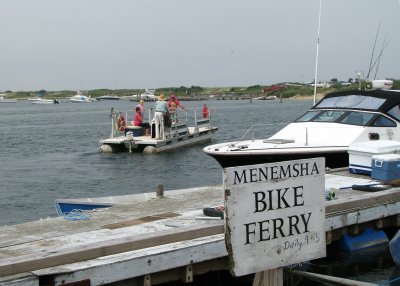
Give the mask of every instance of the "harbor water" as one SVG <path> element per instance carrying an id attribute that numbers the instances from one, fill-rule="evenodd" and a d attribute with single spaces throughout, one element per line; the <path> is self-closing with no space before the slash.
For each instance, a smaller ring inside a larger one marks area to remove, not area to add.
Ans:
<path id="1" fill-rule="evenodd" d="M 162 184 L 166 190 L 222 184 L 222 170 L 218 163 L 202 151 L 204 144 L 190 146 L 174 151 L 152 155 L 133 153 L 105 154 L 99 152 L 99 140 L 109 137 L 111 132 L 110 112 L 112 107 L 121 112 L 128 112 L 128 117 L 133 118 L 135 103 L 127 100 L 103 101 L 82 104 L 63 102 L 59 104 L 35 105 L 27 101 L 19 101 L 15 104 L 0 104 L 0 147 L 2 183 L 0 185 L 0 225 L 16 224 L 48 217 L 55 216 L 54 200 L 60 198 L 72 198 L 122 195 L 155 191 L 156 186 Z M 182 102 L 189 110 L 189 117 L 194 118 L 194 112 L 201 116 L 204 103 L 209 107 L 213 125 L 219 126 L 219 130 L 211 143 L 238 140 L 252 124 L 268 124 L 264 131 L 266 137 L 271 135 L 307 110 L 311 105 L 310 101 L 286 101 L 282 104 L 276 101 L 222 100 L 188 101 Z M 154 102 L 145 103 L 147 110 L 154 106 Z"/>
<path id="2" fill-rule="evenodd" d="M 1 176 L 0 193 L 0 225 L 16 224 L 57 216 L 54 206 L 55 199 L 122 195 L 149 192 L 154 192 L 157 186 L 163 184 L 166 191 L 176 189 L 222 184 L 222 169 L 217 162 L 201 150 L 208 144 L 238 140 L 252 125 L 267 124 L 256 128 L 258 136 L 269 137 L 312 107 L 312 100 L 285 100 L 281 103 L 277 100 L 225 100 L 192 101 L 182 102 L 189 110 L 189 117 L 193 119 L 195 110 L 200 117 L 205 103 L 210 109 L 212 125 L 218 126 L 219 130 L 210 143 L 190 146 L 177 150 L 154 155 L 131 153 L 107 154 L 99 153 L 99 140 L 109 137 L 111 132 L 110 112 L 112 107 L 121 112 L 128 112 L 128 117 L 133 118 L 135 103 L 127 100 L 94 102 L 81 104 L 69 103 L 65 100 L 59 104 L 35 105 L 27 101 L 19 101 L 13 104 L 0 104 L 0 172 Z M 318 265 L 309 265 L 317 272 L 324 273 L 335 272 L 330 267 L 343 268 L 338 271 L 350 279 L 365 281 L 382 281 L 382 285 L 400 285 L 396 279 L 400 268 L 395 266 L 385 252 L 382 257 L 376 257 L 372 260 L 361 259 L 361 264 L 352 262 L 352 266 L 344 267 L 349 258 L 336 257 L 319 261 Z M 296 281 L 293 285 L 325 285 L 312 282 Z M 145 106 L 147 110 L 154 106 L 154 102 L 147 102 Z M 390 279 L 395 281 L 387 283 Z"/>

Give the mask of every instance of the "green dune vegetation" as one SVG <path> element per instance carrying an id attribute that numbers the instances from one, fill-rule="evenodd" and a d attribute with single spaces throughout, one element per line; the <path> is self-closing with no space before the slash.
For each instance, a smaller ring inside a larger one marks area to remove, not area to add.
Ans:
<path id="1" fill-rule="evenodd" d="M 313 96 L 314 91 L 314 87 L 308 84 L 294 83 L 278 83 L 270 85 L 255 85 L 247 87 L 205 87 L 195 86 L 187 87 L 183 86 L 179 87 L 165 87 L 156 89 L 156 95 L 163 93 L 167 95 L 171 92 L 175 93 L 177 97 L 204 98 L 248 98 L 266 95 L 274 95 L 280 98 L 286 99 L 293 98 L 301 98 Z M 46 98 L 55 99 L 67 98 L 77 93 L 73 90 L 49 91 L 43 89 L 38 91 L 12 91 L 8 90 L 4 92 L 7 98 L 25 99 L 40 95 Z M 83 91 L 86 95 L 89 95 L 93 98 L 105 95 L 114 94 L 122 98 L 134 95 L 139 95 L 143 93 L 144 89 L 95 89 Z M 338 82 L 330 82 L 324 87 L 318 87 L 317 90 L 318 95 L 321 96 L 329 92 L 338 90 L 363 89 L 369 87 L 370 82 L 363 81 L 360 83 L 345 84 Z M 264 89 L 278 85 L 283 87 L 283 88 L 265 93 Z M 394 83 L 392 89 L 400 90 L 400 80 L 393 80 Z"/>

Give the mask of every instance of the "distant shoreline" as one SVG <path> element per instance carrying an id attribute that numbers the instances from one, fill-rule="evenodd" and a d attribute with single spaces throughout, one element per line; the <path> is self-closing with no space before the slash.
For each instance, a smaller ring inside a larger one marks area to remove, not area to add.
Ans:
<path id="1" fill-rule="evenodd" d="M 294 100 L 313 100 L 314 96 L 312 95 L 297 95 L 295 96 L 294 96 L 290 98 L 287 99 Z M 317 94 L 316 97 L 317 102 L 318 100 L 323 99 L 321 98 L 325 95 L 323 94 Z"/>

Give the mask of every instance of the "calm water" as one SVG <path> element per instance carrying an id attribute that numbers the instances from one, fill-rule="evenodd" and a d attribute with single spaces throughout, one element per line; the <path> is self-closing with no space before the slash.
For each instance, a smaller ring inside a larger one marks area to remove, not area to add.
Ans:
<path id="1" fill-rule="evenodd" d="M 166 190 L 211 185 L 222 183 L 221 169 L 214 159 L 202 152 L 203 145 L 192 146 L 176 151 L 155 155 L 131 154 L 127 153 L 115 154 L 99 154 L 99 139 L 109 137 L 111 129 L 110 112 L 112 106 L 119 111 L 128 111 L 132 117 L 134 102 L 121 100 L 97 102 L 85 104 L 62 103 L 58 105 L 34 105 L 27 101 L 20 101 L 15 104 L 0 104 L 0 151 L 1 161 L 0 168 L 2 180 L 0 186 L 0 225 L 20 223 L 56 215 L 53 201 L 58 198 L 72 198 L 120 195 L 155 191 L 156 185 L 163 184 Z M 297 101 L 287 101 L 283 103 L 267 101 L 254 102 L 234 100 L 215 100 L 206 102 L 183 102 L 192 112 L 196 110 L 201 115 L 203 103 L 207 104 L 211 110 L 213 123 L 220 128 L 212 143 L 238 139 L 252 124 L 269 123 L 265 136 L 272 134 L 303 113 L 311 106 L 311 102 Z M 152 107 L 153 103 L 146 103 L 147 108 Z"/>
<path id="2" fill-rule="evenodd" d="M 82 104 L 62 103 L 58 105 L 33 105 L 27 101 L 20 101 L 15 104 L 0 104 L 0 172 L 1 176 L 0 193 L 0 225 L 16 224 L 55 216 L 54 200 L 58 198 L 71 198 L 121 195 L 154 191 L 157 185 L 162 184 L 166 190 L 222 184 L 222 170 L 216 161 L 202 152 L 203 145 L 196 145 L 171 152 L 154 155 L 132 154 L 127 153 L 115 154 L 98 154 L 99 145 L 98 140 L 109 136 L 111 122 L 109 118 L 111 107 L 115 107 L 118 111 L 129 111 L 132 117 L 135 103 L 122 100 Z M 205 102 L 211 110 L 213 124 L 219 127 L 219 131 L 211 143 L 238 140 L 252 124 L 269 124 L 263 131 L 266 138 L 302 114 L 312 105 L 312 101 L 286 101 L 282 103 L 269 101 L 213 100 L 214 101 L 183 102 L 192 112 L 196 110 L 200 115 Z M 393 263 L 387 253 L 380 257 L 375 257 L 371 260 L 362 259 L 363 264 L 351 262 L 347 264 L 349 257 L 331 257 L 310 266 L 315 272 L 328 273 L 333 272 L 337 275 L 363 281 L 385 281 L 395 279 L 400 271 Z M 322 285 L 314 282 L 293 281 L 295 285 Z M 389 285 L 400 285 L 399 280 Z M 153 103 L 146 103 L 148 109 Z"/>

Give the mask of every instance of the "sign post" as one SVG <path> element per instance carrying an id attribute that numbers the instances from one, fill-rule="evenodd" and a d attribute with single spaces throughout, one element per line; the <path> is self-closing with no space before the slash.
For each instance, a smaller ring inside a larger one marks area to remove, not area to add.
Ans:
<path id="1" fill-rule="evenodd" d="M 325 227 L 325 197 L 324 193 L 325 173 L 325 158 L 320 158 L 280 162 L 265 164 L 233 167 L 224 169 L 225 209 L 225 240 L 229 255 L 231 274 L 238 276 L 274 269 L 284 266 L 326 256 Z"/>

